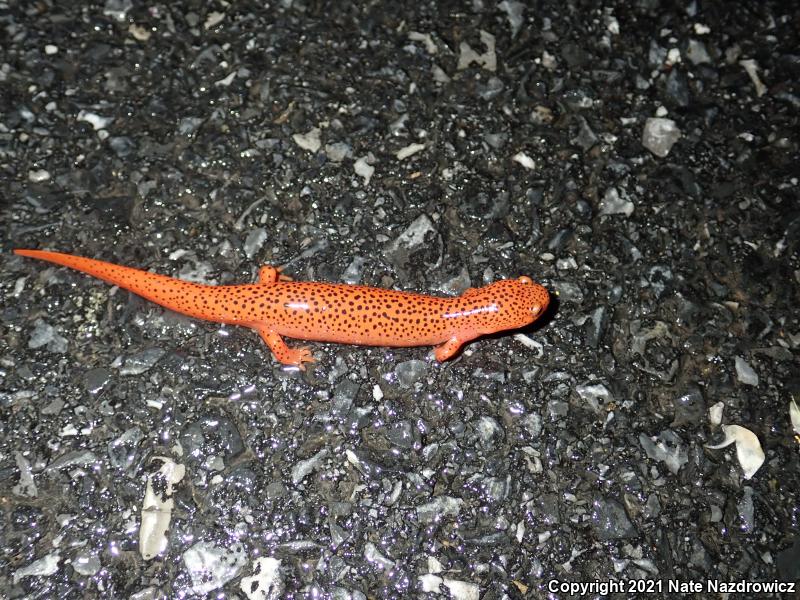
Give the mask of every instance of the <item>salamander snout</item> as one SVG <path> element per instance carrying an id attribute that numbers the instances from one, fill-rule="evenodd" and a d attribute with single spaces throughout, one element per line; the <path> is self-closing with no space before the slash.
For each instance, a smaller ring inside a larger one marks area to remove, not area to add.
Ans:
<path id="1" fill-rule="evenodd" d="M 514 280 L 514 289 L 520 300 L 523 307 L 527 308 L 527 322 L 529 323 L 534 321 L 544 313 L 548 306 L 550 299 L 549 294 L 546 289 L 542 286 L 533 282 L 531 278 L 526 276 L 522 276 Z"/>
<path id="2" fill-rule="evenodd" d="M 501 331 L 522 328 L 532 323 L 544 313 L 549 305 L 550 297 L 548 291 L 542 286 L 533 282 L 530 277 L 522 276 L 517 278 L 500 280 L 481 288 L 468 291 L 457 300 L 454 310 L 444 315 L 446 318 L 458 317 L 464 325 L 470 327 L 479 334 L 489 334 Z"/>

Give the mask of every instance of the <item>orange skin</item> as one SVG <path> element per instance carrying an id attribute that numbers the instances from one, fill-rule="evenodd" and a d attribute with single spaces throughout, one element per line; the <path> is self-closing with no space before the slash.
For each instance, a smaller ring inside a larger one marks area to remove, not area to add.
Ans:
<path id="1" fill-rule="evenodd" d="M 257 284 L 214 286 L 198 284 L 115 264 L 56 252 L 16 249 L 14 254 L 43 260 L 77 270 L 133 292 L 166 308 L 198 319 L 248 327 L 257 331 L 280 363 L 304 368 L 303 363 L 315 361 L 308 347 L 289 349 L 281 336 L 306 340 L 377 346 L 418 346 L 435 345 L 435 358 L 440 361 L 448 360 L 466 343 L 482 335 L 524 327 L 537 319 L 549 305 L 548 291 L 527 277 L 499 281 L 478 289 L 470 288 L 458 297 L 440 297 L 355 285 L 292 281 L 271 266 L 261 267 Z"/>

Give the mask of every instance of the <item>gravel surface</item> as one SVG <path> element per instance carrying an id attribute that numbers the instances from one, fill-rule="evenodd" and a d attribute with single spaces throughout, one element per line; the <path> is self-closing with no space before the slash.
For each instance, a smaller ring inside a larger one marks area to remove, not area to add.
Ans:
<path id="1" fill-rule="evenodd" d="M 710 596 L 726 587 L 800 580 L 800 415 L 790 422 L 791 399 L 800 397 L 800 262 L 799 143 L 800 12 L 784 2 L 521 2 L 325 3 L 311 1 L 142 3 L 129 0 L 70 3 L 0 1 L 0 243 L 0 596 L 7 598 L 413 598 L 473 599 L 668 595 L 670 585 L 697 585 Z M 55 249 L 212 284 L 249 283 L 263 264 L 282 265 L 296 279 L 359 283 L 449 296 L 506 277 L 529 275 L 555 295 L 547 316 L 518 335 L 496 335 L 471 343 L 457 359 L 439 366 L 426 348 L 398 349 L 312 344 L 318 362 L 304 372 L 279 366 L 254 332 L 190 320 L 68 269 L 11 255 L 13 247 Z"/>

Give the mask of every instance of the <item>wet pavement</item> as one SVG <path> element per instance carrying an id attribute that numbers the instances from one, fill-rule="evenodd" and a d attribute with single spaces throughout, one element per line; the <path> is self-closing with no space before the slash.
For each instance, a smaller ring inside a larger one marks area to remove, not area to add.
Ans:
<path id="1" fill-rule="evenodd" d="M 800 395 L 800 257 L 798 133 L 800 62 L 797 8 L 778 2 L 607 3 L 501 2 L 330 5 L 316 2 L 144 4 L 121 0 L 65 6 L 46 1 L 0 4 L 3 41 L 0 53 L 0 270 L 0 595 L 7 598 L 104 597 L 139 600 L 193 596 L 249 598 L 432 598 L 657 597 L 678 591 L 792 597 L 788 587 L 754 588 L 800 580 L 800 414 L 792 425 L 790 403 Z M 11 255 L 14 247 L 54 249 L 214 285 L 255 282 L 260 265 L 282 265 L 295 279 L 355 283 L 445 295 L 524 274 L 545 285 L 555 297 L 546 316 L 529 329 L 473 341 L 455 360 L 439 365 L 426 347 L 401 349 L 311 344 L 317 362 L 304 372 L 279 366 L 254 332 L 191 320 L 71 270 Z"/>

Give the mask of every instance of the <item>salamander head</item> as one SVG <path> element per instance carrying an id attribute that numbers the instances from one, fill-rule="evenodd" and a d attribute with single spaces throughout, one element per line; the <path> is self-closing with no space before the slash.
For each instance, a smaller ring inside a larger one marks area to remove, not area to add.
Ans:
<path id="1" fill-rule="evenodd" d="M 515 279 L 501 280 L 474 291 L 474 301 L 485 309 L 480 311 L 477 329 L 482 333 L 493 333 L 498 331 L 521 328 L 532 323 L 545 312 L 549 304 L 550 298 L 546 289 L 542 286 L 535 283 L 528 276 L 522 276 Z"/>

